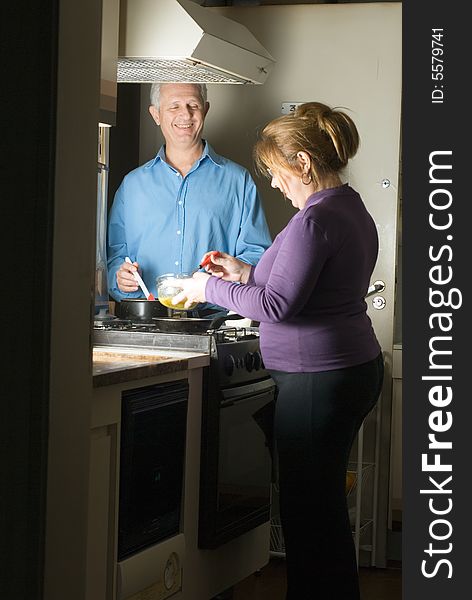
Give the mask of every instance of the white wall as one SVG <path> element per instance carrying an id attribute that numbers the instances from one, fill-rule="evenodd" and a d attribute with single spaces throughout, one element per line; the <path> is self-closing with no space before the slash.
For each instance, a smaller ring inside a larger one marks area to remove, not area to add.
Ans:
<path id="1" fill-rule="evenodd" d="M 299 102 L 315 100 L 334 106 L 345 106 L 358 127 L 361 138 L 360 149 L 345 175 L 346 180 L 361 193 L 378 226 L 381 244 L 379 258 L 372 280 L 382 279 L 387 285 L 385 295 L 388 304 L 383 311 L 369 310 L 384 350 L 391 352 L 393 337 L 396 237 L 398 202 L 399 154 L 401 95 L 401 3 L 368 3 L 361 4 L 234 7 L 209 9 L 245 24 L 276 59 L 276 65 L 264 85 L 209 85 L 210 111 L 206 120 L 204 134 L 217 151 L 253 170 L 251 151 L 258 130 L 270 120 L 281 114 L 281 103 L 289 101 Z M 273 236 L 281 230 L 294 212 L 290 202 L 284 200 L 280 193 L 271 189 L 268 181 L 257 178 L 270 228 Z M 147 111 L 149 103 L 149 86 L 142 85 L 140 163 L 154 156 L 163 139 Z M 385 179 L 391 180 L 390 188 L 383 188 L 380 183 Z"/>

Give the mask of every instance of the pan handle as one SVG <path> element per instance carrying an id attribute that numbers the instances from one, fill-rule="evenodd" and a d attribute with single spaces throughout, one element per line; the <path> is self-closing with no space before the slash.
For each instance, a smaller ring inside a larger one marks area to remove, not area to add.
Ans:
<path id="1" fill-rule="evenodd" d="M 238 320 L 246 318 L 238 314 L 230 314 L 228 315 L 221 315 L 212 320 L 208 328 L 210 330 L 215 330 L 219 328 L 225 321 L 230 320 Z"/>

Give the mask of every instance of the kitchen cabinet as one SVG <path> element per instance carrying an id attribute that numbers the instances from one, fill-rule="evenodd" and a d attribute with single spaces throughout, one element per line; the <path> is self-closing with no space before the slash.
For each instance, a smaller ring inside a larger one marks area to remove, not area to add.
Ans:
<path id="1" fill-rule="evenodd" d="M 109 347 L 96 347 L 94 353 L 94 391 L 90 435 L 90 454 L 86 590 L 86 600 L 161 600 L 172 596 L 172 600 L 207 600 L 262 568 L 269 561 L 269 522 L 262 524 L 213 550 L 201 550 L 198 545 L 198 533 L 203 374 L 210 361 L 208 354 L 155 348 L 144 352 L 142 348 L 115 349 L 115 360 Z M 117 552 L 121 409 L 123 391 L 178 381 L 188 381 L 188 398 L 184 482 L 183 513 L 180 532 L 119 561 Z M 154 358 L 144 355 L 155 352 Z"/>
<path id="2" fill-rule="evenodd" d="M 115 482 L 116 462 L 117 423 L 111 423 L 107 425 L 94 427 L 91 431 L 90 440 L 90 460 L 88 513 L 87 550 L 87 563 L 86 598 L 91 600 L 97 598 L 108 598 L 107 589 L 108 584 L 112 582 L 113 571 L 112 564 L 109 560 L 109 535 L 113 530 L 113 519 L 110 523 L 109 515 L 115 515 L 114 507 L 111 503 L 113 498 L 111 486 Z"/>
<path id="3" fill-rule="evenodd" d="M 142 356 L 136 356 L 117 353 L 115 360 L 110 352 L 95 352 L 94 387 L 90 436 L 90 458 L 88 512 L 86 600 L 114 600 L 121 597 L 118 582 L 119 577 L 117 559 L 120 435 L 122 393 L 126 390 L 174 381 L 187 380 L 189 385 L 189 402 L 196 406 L 201 403 L 202 366 L 208 363 L 208 356 L 176 357 L 160 357 L 162 362 L 152 359 L 145 361 Z M 143 578 L 143 589 L 147 583 Z"/>

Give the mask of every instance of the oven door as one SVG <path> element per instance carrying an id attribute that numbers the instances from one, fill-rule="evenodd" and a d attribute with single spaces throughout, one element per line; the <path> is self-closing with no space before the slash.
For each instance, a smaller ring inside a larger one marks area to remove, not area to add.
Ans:
<path id="1" fill-rule="evenodd" d="M 272 379 L 268 378 L 262 381 L 221 390 L 218 406 L 218 420 L 214 429 L 205 431 L 206 446 L 204 454 L 208 455 L 215 451 L 218 460 L 214 463 L 214 469 L 205 470 L 202 463 L 199 541 L 200 548 L 214 548 L 270 520 L 273 441 L 273 422 L 275 391 L 275 385 Z"/>

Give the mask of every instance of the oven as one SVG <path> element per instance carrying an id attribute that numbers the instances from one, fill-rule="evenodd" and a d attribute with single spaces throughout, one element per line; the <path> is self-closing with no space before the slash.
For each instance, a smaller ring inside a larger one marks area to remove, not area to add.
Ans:
<path id="1" fill-rule="evenodd" d="M 181 512 L 184 475 L 188 390 L 187 381 L 179 381 L 148 386 L 124 391 L 122 395 L 121 439 L 120 450 L 118 560 L 120 561 L 165 539 L 177 535 L 181 530 Z"/>
<path id="2" fill-rule="evenodd" d="M 210 377 L 206 382 L 202 420 L 202 439 L 198 544 L 200 548 L 209 549 L 215 548 L 270 520 L 273 441 L 273 421 L 275 386 L 271 378 L 266 377 L 261 380 L 219 389 Z"/>
<path id="3" fill-rule="evenodd" d="M 116 319 L 97 324 L 94 333 L 94 344 L 109 346 L 132 346 L 191 350 L 209 353 L 211 366 L 205 368 L 203 379 L 200 471 L 198 547 L 202 549 L 216 548 L 263 524 L 270 521 L 273 439 L 272 429 L 276 386 L 265 368 L 260 354 L 258 329 L 254 327 L 227 326 L 197 334 L 167 333 L 158 330 L 155 322 L 132 322 Z M 120 522 L 131 526 L 127 535 L 123 529 L 121 553 L 126 554 L 157 540 L 174 533 L 178 520 L 174 509 L 160 515 L 149 514 L 145 507 L 137 509 L 133 518 L 124 516 Z M 155 448 L 157 455 L 147 466 L 143 460 L 141 466 L 134 463 L 130 466 L 130 474 L 138 472 L 143 467 L 145 474 L 159 465 L 158 456 L 163 454 Z M 128 486 L 123 484 L 120 506 L 132 506 L 127 497 Z M 141 540 L 135 538 L 135 532 L 131 527 L 134 523 L 141 528 Z M 179 448 L 179 468 L 174 471 L 180 474 L 182 448 Z M 167 472 L 161 465 L 158 470 L 161 475 Z M 158 482 L 153 482 L 151 491 L 159 487 Z"/>

